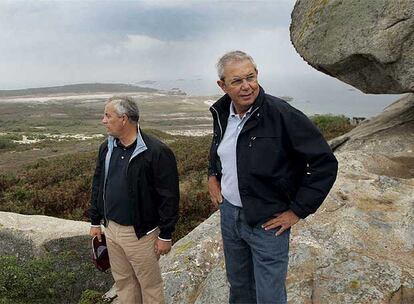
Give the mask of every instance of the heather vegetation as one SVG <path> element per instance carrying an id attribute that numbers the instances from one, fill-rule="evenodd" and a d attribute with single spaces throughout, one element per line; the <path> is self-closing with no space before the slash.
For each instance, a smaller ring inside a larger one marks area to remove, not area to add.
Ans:
<path id="1" fill-rule="evenodd" d="M 40 214 L 77 220 L 88 220 L 86 212 L 89 204 L 90 187 L 93 171 L 95 165 L 96 151 L 64 155 L 48 159 L 41 159 L 30 165 L 16 175 L 0 175 L 0 210 L 16 212 L 26 214 Z M 181 238 L 211 214 L 214 210 L 209 199 L 206 182 L 206 173 L 208 152 L 211 136 L 193 137 L 173 136 L 157 130 L 148 130 L 148 132 L 160 138 L 168 143 L 176 155 L 180 177 L 181 200 L 180 205 L 180 220 L 177 227 L 176 239 Z M 345 116 L 319 115 L 312 118 L 327 139 L 329 139 L 349 131 L 352 127 Z"/>
<path id="2" fill-rule="evenodd" d="M 11 139 L 5 138 L 0 138 L 0 150 L 2 150 L 11 149 L 15 147 L 16 145 Z"/>
<path id="3" fill-rule="evenodd" d="M 90 261 L 84 259 L 74 251 L 66 251 L 55 255 L 50 253 L 42 256 L 25 261 L 20 260 L 14 256 L 0 256 L 0 304 L 34 304 L 57 303 L 102 304 L 109 302 L 102 300 L 102 296 L 111 286 L 108 282 L 99 277 L 105 275 L 111 275 L 98 273 Z"/>
<path id="4" fill-rule="evenodd" d="M 0 175 L 0 210 L 28 214 L 39 214 L 77 220 L 88 220 L 86 212 L 89 204 L 91 182 L 96 159 L 96 152 L 84 152 L 56 157 L 48 159 L 40 159 L 31 165 L 27 166 L 16 175 Z M 161 138 L 169 144 L 176 155 L 180 177 L 181 194 L 180 211 L 180 221 L 177 228 L 176 239 L 181 238 L 211 214 L 214 210 L 209 201 L 206 186 L 207 151 L 211 136 L 199 137 L 186 137 L 172 136 L 160 131 L 148 130 L 152 134 Z"/>
<path id="5" fill-rule="evenodd" d="M 40 257 L 27 260 L 22 260 L 14 256 L 0 256 L 0 304 L 69 303 L 76 303 L 83 293 L 86 288 L 103 290 L 111 287 L 97 280 L 93 265 L 88 261 L 82 261 L 80 255 L 74 251 L 68 251 L 55 254 L 50 253 Z"/>

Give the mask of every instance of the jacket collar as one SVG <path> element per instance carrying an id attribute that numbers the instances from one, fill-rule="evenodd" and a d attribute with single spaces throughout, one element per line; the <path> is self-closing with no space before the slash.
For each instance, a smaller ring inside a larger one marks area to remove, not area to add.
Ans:
<path id="1" fill-rule="evenodd" d="M 136 139 L 137 141 L 136 146 L 131 156 L 130 160 L 131 160 L 137 155 L 148 149 L 144 141 L 142 136 L 142 132 L 140 128 L 138 127 L 137 137 Z M 114 147 L 117 147 L 117 143 L 116 138 L 110 135 L 108 137 L 108 151 L 110 151 L 110 155 L 111 154 Z"/>
<path id="2" fill-rule="evenodd" d="M 230 95 L 226 94 L 223 96 L 216 102 L 210 107 L 210 111 L 212 111 L 211 107 L 212 108 L 216 109 L 218 112 L 223 113 L 229 114 L 231 100 Z M 258 96 L 252 105 L 251 110 L 252 112 L 263 104 L 265 93 L 264 89 L 260 86 L 259 87 L 259 94 Z"/>
<path id="3" fill-rule="evenodd" d="M 110 161 L 113 150 L 117 145 L 115 137 L 114 137 L 110 135 L 108 137 L 108 150 L 105 157 L 105 178 L 104 187 L 105 187 L 108 174 Z M 129 161 L 130 162 L 134 157 L 148 149 L 142 137 L 141 133 L 142 133 L 140 128 L 138 127 L 137 139 L 137 143 Z"/>

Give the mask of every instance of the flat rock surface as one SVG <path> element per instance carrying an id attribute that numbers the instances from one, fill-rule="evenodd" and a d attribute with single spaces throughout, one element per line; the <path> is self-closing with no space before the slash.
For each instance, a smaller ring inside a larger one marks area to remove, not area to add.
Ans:
<path id="1" fill-rule="evenodd" d="M 45 252 L 47 243 L 66 238 L 79 237 L 84 237 L 89 235 L 90 223 L 61 219 L 47 216 L 35 215 L 24 215 L 13 213 L 0 211 L 0 245 L 0 255 L 14 253 L 21 256 L 30 257 L 36 256 Z"/>

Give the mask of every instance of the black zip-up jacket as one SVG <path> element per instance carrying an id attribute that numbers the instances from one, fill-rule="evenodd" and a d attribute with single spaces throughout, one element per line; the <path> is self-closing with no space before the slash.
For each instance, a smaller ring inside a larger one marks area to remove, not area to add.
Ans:
<path id="1" fill-rule="evenodd" d="M 259 95 L 252 106 L 251 115 L 241 131 L 237 141 L 236 149 L 238 184 L 241 199 L 247 222 L 252 226 L 271 218 L 274 214 L 290 209 L 301 218 L 305 218 L 310 214 L 315 212 L 322 203 L 333 185 L 336 178 L 338 163 L 329 146 L 319 131 L 309 119 L 301 112 L 282 100 L 268 94 L 260 87 Z M 210 108 L 213 116 L 213 127 L 214 133 L 209 158 L 209 176 L 214 175 L 221 180 L 221 163 L 217 153 L 217 149 L 223 137 L 227 124 L 231 100 L 227 93 Z"/>
<path id="2" fill-rule="evenodd" d="M 158 226 L 160 229 L 160 233 L 159 237 L 163 239 L 171 239 L 178 217 L 179 193 L 179 187 L 177 165 L 173 152 L 163 143 L 157 139 L 140 131 L 143 140 L 147 149 L 139 153 L 130 160 L 127 172 L 127 176 L 131 210 L 133 214 L 135 233 L 139 239 L 148 232 Z M 100 147 L 94 176 L 93 177 L 91 201 L 89 212 L 92 225 L 98 225 L 103 221 L 106 226 L 107 223 L 105 209 L 105 161 L 108 150 L 108 138 Z"/>

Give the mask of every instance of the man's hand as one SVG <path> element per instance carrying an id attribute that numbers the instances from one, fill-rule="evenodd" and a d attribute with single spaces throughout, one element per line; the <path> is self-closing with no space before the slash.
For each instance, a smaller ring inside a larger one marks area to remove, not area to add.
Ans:
<path id="1" fill-rule="evenodd" d="M 97 236 L 100 243 L 101 241 L 101 236 L 102 232 L 100 227 L 91 227 L 90 230 L 90 236 L 92 237 Z"/>
<path id="2" fill-rule="evenodd" d="M 287 210 L 287 211 L 275 215 L 275 217 L 263 224 L 262 227 L 266 230 L 272 229 L 275 228 L 280 227 L 280 228 L 276 233 L 277 237 L 278 236 L 295 224 L 301 219 L 291 210 Z"/>
<path id="3" fill-rule="evenodd" d="M 222 203 L 223 199 L 221 192 L 221 188 L 220 183 L 217 178 L 216 176 L 210 176 L 208 180 L 208 188 L 210 196 L 210 198 L 215 207 L 219 206 L 217 205 L 221 203 Z"/>
<path id="4" fill-rule="evenodd" d="M 163 255 L 168 253 L 171 249 L 171 241 L 165 241 L 158 239 L 155 242 L 154 250 L 157 255 Z"/>

